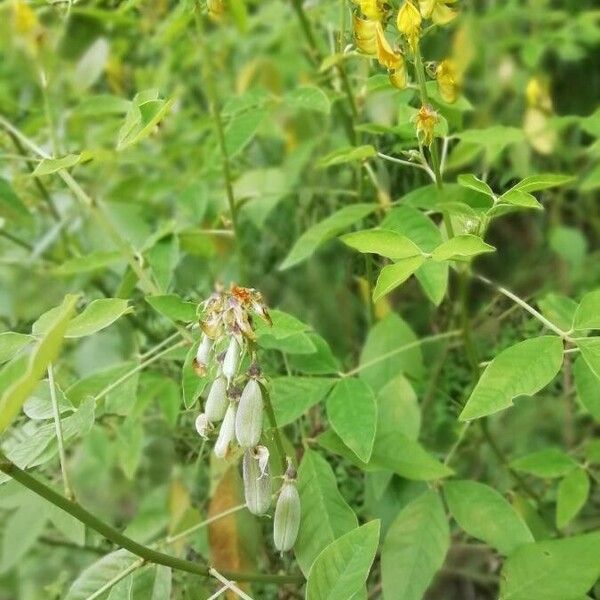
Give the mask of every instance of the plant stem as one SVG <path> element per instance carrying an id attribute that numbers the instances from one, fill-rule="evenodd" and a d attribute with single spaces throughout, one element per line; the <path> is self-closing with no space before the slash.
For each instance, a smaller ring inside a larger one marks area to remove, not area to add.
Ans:
<path id="1" fill-rule="evenodd" d="M 88 600 L 95 600 L 100 597 L 106 592 L 108 591 L 118 583 L 124 579 L 129 575 L 145 564 L 145 560 L 141 558 L 134 562 L 128 567 L 119 573 L 104 585 L 102 586 L 92 594 L 85 599 Z"/>
<path id="2" fill-rule="evenodd" d="M 568 342 L 575 343 L 575 340 L 531 306 L 521 298 L 509 290 L 496 284 L 486 277 L 477 274 L 475 277 L 482 282 L 498 291 L 512 300 L 532 315 L 548 328 Z"/>
<path id="3" fill-rule="evenodd" d="M 389 358 L 407 350 L 420 346 L 421 344 L 433 342 L 447 338 L 460 336 L 462 332 L 461 330 L 454 330 L 446 332 L 424 337 L 395 349 L 394 350 L 379 356 L 374 359 L 361 364 L 347 372 L 338 374 L 341 378 L 350 377 L 355 375 L 361 371 Z"/>
<path id="4" fill-rule="evenodd" d="M 219 581 L 226 587 L 233 592 L 238 596 L 244 600 L 253 600 L 253 598 L 248 595 L 235 585 L 235 582 L 230 580 L 223 576 L 223 574 L 211 567 L 208 572 Z"/>
<path id="5" fill-rule="evenodd" d="M 79 504 L 66 498 L 18 467 L 3 455 L 0 455 L 0 470 L 30 490 L 69 514 L 121 548 L 125 549 L 148 562 L 159 564 L 179 570 L 206 577 L 210 576 L 209 568 L 181 558 L 162 553 L 137 542 L 123 534 L 88 511 Z M 233 580 L 269 583 L 301 583 L 304 578 L 294 575 L 272 575 L 256 573 L 242 573 L 227 571 L 222 571 L 223 575 Z"/>
<path id="6" fill-rule="evenodd" d="M 271 402 L 270 395 L 265 386 L 261 385 L 261 390 L 262 388 L 264 402 L 270 424 L 274 432 L 275 444 L 279 454 L 283 472 L 285 472 L 287 468 L 287 462 L 281 434 L 278 427 L 274 410 Z"/>
<path id="7" fill-rule="evenodd" d="M 116 380 L 104 388 L 95 396 L 94 401 L 97 402 L 126 381 L 131 377 L 165 355 L 178 348 L 186 345 L 186 342 L 182 340 L 145 360 Z"/>
<path id="8" fill-rule="evenodd" d="M 66 497 L 72 500 L 74 499 L 74 494 L 69 482 L 66 466 L 66 459 L 60 413 L 57 399 L 53 368 L 52 364 L 49 364 L 47 369 L 52 407 L 56 434 L 60 465 L 64 489 Z"/>

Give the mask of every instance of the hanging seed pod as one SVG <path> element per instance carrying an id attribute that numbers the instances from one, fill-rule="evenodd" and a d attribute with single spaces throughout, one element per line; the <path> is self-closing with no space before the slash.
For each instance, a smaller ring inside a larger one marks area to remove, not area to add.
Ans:
<path id="1" fill-rule="evenodd" d="M 228 384 L 231 382 L 237 371 L 240 356 L 240 349 L 237 340 L 232 336 L 223 361 L 222 372 L 226 379 Z"/>
<path id="2" fill-rule="evenodd" d="M 213 430 L 212 424 L 206 414 L 202 413 L 198 415 L 195 421 L 195 427 L 199 435 L 204 439 L 208 439 L 208 433 Z"/>
<path id="3" fill-rule="evenodd" d="M 249 511 L 256 515 L 263 515 L 268 509 L 271 502 L 271 479 L 268 464 L 268 451 L 266 447 L 260 446 L 247 450 L 244 454 L 243 461 L 243 475 L 245 499 Z M 266 463 L 264 463 L 265 454 L 266 452 Z"/>
<path id="4" fill-rule="evenodd" d="M 217 457 L 222 458 L 226 456 L 230 444 L 234 439 L 235 431 L 236 409 L 236 402 L 230 402 L 221 425 L 217 439 L 214 448 L 214 452 Z"/>
<path id="5" fill-rule="evenodd" d="M 260 386 L 255 379 L 250 378 L 243 390 L 237 411 L 235 427 L 236 437 L 241 447 L 246 448 L 254 447 L 259 443 L 262 430 L 263 414 L 263 405 L 262 394 Z"/>
<path id="6" fill-rule="evenodd" d="M 203 334 L 198 348 L 193 366 L 199 377 L 203 377 L 206 373 L 208 363 L 211 349 L 214 341 L 205 334 Z"/>
<path id="7" fill-rule="evenodd" d="M 288 551 L 294 546 L 299 530 L 301 510 L 299 495 L 295 485 L 296 475 L 296 471 L 290 464 L 286 472 L 284 483 L 282 487 L 277 501 L 274 518 L 274 527 L 273 534 L 275 547 L 282 553 Z"/>
<path id="8" fill-rule="evenodd" d="M 227 387 L 227 382 L 223 376 L 218 376 L 211 386 L 205 405 L 205 413 L 209 421 L 214 422 L 220 422 L 224 417 L 228 407 L 228 402 L 226 393 Z"/>

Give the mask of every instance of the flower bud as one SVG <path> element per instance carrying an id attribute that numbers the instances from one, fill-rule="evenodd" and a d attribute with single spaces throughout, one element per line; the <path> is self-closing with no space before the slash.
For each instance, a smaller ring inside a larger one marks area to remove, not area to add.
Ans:
<path id="1" fill-rule="evenodd" d="M 236 417 L 235 428 L 237 440 L 241 447 L 246 448 L 254 447 L 259 443 L 262 429 L 263 415 L 263 405 L 262 394 L 260 386 L 255 379 L 250 378 L 244 388 L 240 399 Z"/>
<path id="2" fill-rule="evenodd" d="M 240 352 L 239 344 L 234 336 L 232 336 L 223 361 L 222 371 L 228 383 L 229 384 L 235 375 L 239 364 Z"/>
<path id="3" fill-rule="evenodd" d="M 224 417 L 228 406 L 228 402 L 226 393 L 227 387 L 227 382 L 223 376 L 218 376 L 212 384 L 205 404 L 205 412 L 209 421 L 214 422 L 220 422 Z"/>
<path id="4" fill-rule="evenodd" d="M 234 402 L 230 402 L 219 431 L 219 434 L 214 447 L 214 452 L 217 457 L 222 458 L 226 456 L 230 443 L 233 441 L 235 433 L 236 405 Z"/>
<path id="5" fill-rule="evenodd" d="M 376 23 L 376 33 L 377 55 L 378 60 L 381 65 L 389 69 L 396 69 L 401 66 L 404 61 L 402 55 L 399 53 L 394 52 L 385 35 L 381 23 Z"/>
<path id="6" fill-rule="evenodd" d="M 208 364 L 210 352 L 212 348 L 213 343 L 212 339 L 205 334 L 203 334 L 197 350 L 196 357 L 196 363 L 195 367 L 198 372 L 204 373 L 206 369 L 206 365 Z"/>
<path id="7" fill-rule="evenodd" d="M 398 13 L 396 22 L 398 30 L 404 35 L 412 50 L 415 52 L 421 31 L 421 24 L 422 18 L 419 11 L 411 0 L 405 0 Z"/>
<path id="8" fill-rule="evenodd" d="M 445 59 L 437 66 L 435 74 L 436 76 L 438 90 L 442 99 L 448 103 L 453 103 L 457 100 L 458 94 L 458 80 L 456 70 L 451 59 Z"/>
<path id="9" fill-rule="evenodd" d="M 375 55 L 377 52 L 376 32 L 377 22 L 361 18 L 358 14 L 353 13 L 353 35 L 354 41 L 358 49 L 368 55 Z"/>
<path id="10" fill-rule="evenodd" d="M 299 495 L 295 483 L 295 479 L 288 478 L 287 473 L 285 481 L 282 487 L 277 501 L 274 518 L 274 531 L 273 531 L 275 547 L 282 553 L 289 550 L 293 547 L 297 537 L 299 529 L 301 511 Z"/>
<path id="11" fill-rule="evenodd" d="M 264 514 L 269 508 L 271 501 L 271 479 L 268 467 L 268 451 L 264 446 L 259 446 L 245 451 L 243 459 L 243 472 L 244 490 L 246 503 L 250 512 L 257 515 Z"/>
<path id="12" fill-rule="evenodd" d="M 195 426 L 198 433 L 204 440 L 208 439 L 208 432 L 212 431 L 213 427 L 209 419 L 206 414 L 202 413 L 198 415 L 195 421 Z"/>

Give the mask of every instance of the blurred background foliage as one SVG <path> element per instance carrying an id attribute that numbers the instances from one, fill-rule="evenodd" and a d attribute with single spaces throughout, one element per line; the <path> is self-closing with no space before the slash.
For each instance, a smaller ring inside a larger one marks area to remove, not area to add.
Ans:
<path id="1" fill-rule="evenodd" d="M 180 346 L 112 391 L 106 388 L 145 359 L 144 353 L 173 334 L 174 323 L 144 300 L 149 293 L 175 294 L 194 303 L 210 294 L 216 282 L 238 281 L 261 290 L 269 304 L 299 318 L 338 372 L 356 367 L 368 332 L 383 318 L 393 338 L 387 348 L 442 331 L 454 312 L 454 292 L 436 307 L 413 280 L 373 307 L 367 299 L 372 262 L 334 241 L 322 244 L 301 263 L 283 271 L 281 265 L 301 233 L 347 204 L 376 201 L 382 211 L 430 183 L 426 173 L 374 157 L 369 175 L 358 162 L 326 166 L 322 158 L 349 145 L 368 144 L 391 156 L 414 147 L 414 89 L 396 91 L 378 66 L 352 49 L 350 3 L 310 0 L 302 8 L 314 38 L 311 46 L 292 2 L 229 0 L 220 18 L 195 20 L 195 4 L 189 0 L 45 2 L 4 1 L 0 5 L 0 115 L 48 154 L 57 157 L 135 251 L 135 260 L 151 275 L 153 290 L 140 281 L 118 246 L 50 166 L 46 175 L 34 151 L 8 127 L 0 131 L 0 317 L 3 330 L 28 334 L 39 316 L 60 303 L 67 292 L 83 292 L 85 303 L 104 297 L 128 299 L 130 308 L 116 324 L 65 345 L 56 374 L 67 418 L 78 416 L 67 447 L 72 486 L 83 506 L 145 543 L 188 527 L 241 502 L 239 475 L 203 455 L 192 424 L 197 410 L 182 400 L 181 371 L 187 348 Z M 600 234 L 600 12 L 594 0 L 462 0 L 457 20 L 423 38 L 423 54 L 433 62 L 451 55 L 465 67 L 463 96 L 456 105 L 439 105 L 449 127 L 445 181 L 467 171 L 482 175 L 494 190 L 502 190 L 533 172 L 569 173 L 575 178 L 569 185 L 543 192 L 545 211 L 516 212 L 493 222 L 487 239 L 499 252 L 478 259 L 477 269 L 534 302 L 551 302 L 560 294 L 577 300 L 600 282 L 599 238 Z M 79 572 L 112 547 L 91 533 L 85 539 L 79 526 L 6 480 L 0 487 L 3 538 L 0 562 L 0 599 L 62 598 Z M 573 404 L 574 389 L 569 372 L 537 396 L 489 422 L 500 447 L 513 458 L 553 443 L 575 450 L 598 430 L 597 422 Z M 420 401 L 421 440 L 434 453 L 447 454 L 460 433 L 455 419 L 471 379 L 467 358 L 458 343 L 423 345 L 407 385 Z M 174 549 L 210 557 L 232 569 L 272 571 L 294 568 L 292 558 L 275 558 L 260 522 L 237 514 Z M 397 512 L 426 485 L 360 471 L 348 461 L 327 453 L 342 495 L 362 519 L 382 518 L 384 532 Z M 500 350 L 541 330 L 539 323 L 482 285 L 472 284 L 468 298 L 480 360 L 490 360 Z M 467 545 L 459 536 L 427 598 L 495 598 L 497 559 L 488 550 Z M 56 441 L 48 431 L 48 383 L 43 381 L 16 427 L 2 439 L 5 450 L 28 439 L 35 455 L 31 462 L 47 480 L 59 481 Z M 455 468 L 461 475 L 489 482 L 501 492 L 515 484 L 483 437 L 473 433 L 459 450 Z M 266 352 L 271 375 L 320 372 L 303 353 Z M 211 583 L 177 572 L 172 597 L 207 598 L 215 590 Z M 543 538 L 554 490 L 540 489 L 550 494 L 539 515 L 517 491 L 513 498 Z M 288 439 L 313 438 L 324 429 L 323 415 L 314 410 L 304 422 L 286 427 Z M 597 528 L 600 497 L 596 483 L 577 529 Z M 149 569 L 138 575 L 129 597 L 148 598 L 157 574 Z M 211 105 L 221 113 L 230 173 L 226 182 Z M 254 588 L 257 598 L 297 598 L 292 586 Z M 85 415 L 86 399 L 102 393 L 106 403 Z M 236 224 L 232 223 L 227 196 L 229 182 L 237 205 Z M 392 312 L 402 316 L 402 325 L 394 326 Z"/>

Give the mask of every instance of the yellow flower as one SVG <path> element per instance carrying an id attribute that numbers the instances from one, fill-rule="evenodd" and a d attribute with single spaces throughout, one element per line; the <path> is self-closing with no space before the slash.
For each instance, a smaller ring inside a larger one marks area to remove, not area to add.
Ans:
<path id="1" fill-rule="evenodd" d="M 548 81 L 535 77 L 530 79 L 526 87 L 526 91 L 525 92 L 528 104 L 531 108 L 536 108 L 549 113 L 553 111 L 553 106 Z"/>
<path id="2" fill-rule="evenodd" d="M 412 2 L 411 0 L 406 0 L 399 10 L 396 23 L 399 31 L 404 35 L 413 51 L 415 51 L 420 35 L 422 18 L 420 12 Z"/>
<path id="3" fill-rule="evenodd" d="M 20 34 L 26 35 L 34 33 L 38 26 L 38 21 L 36 15 L 30 7 L 24 2 L 18 0 L 13 3 L 13 18 L 15 31 Z"/>
<path id="4" fill-rule="evenodd" d="M 371 55 L 377 54 L 377 26 L 379 22 L 361 18 L 359 14 L 353 13 L 353 37 L 356 45 L 360 50 L 366 54 Z"/>
<path id="5" fill-rule="evenodd" d="M 389 71 L 389 79 L 393 86 L 399 89 L 404 89 L 407 85 L 407 76 L 406 65 L 403 59 L 402 62 L 396 69 Z"/>
<path id="6" fill-rule="evenodd" d="M 417 137 L 422 145 L 430 146 L 434 138 L 434 129 L 439 120 L 439 117 L 437 113 L 430 105 L 423 105 L 420 109 L 415 118 Z"/>
<path id="7" fill-rule="evenodd" d="M 457 13 L 451 9 L 448 5 L 454 3 L 456 0 L 419 0 L 419 6 L 421 14 L 425 19 L 431 19 L 436 25 L 444 25 L 448 23 L 456 17 Z"/>
<path id="8" fill-rule="evenodd" d="M 359 3 L 362 14 L 368 19 L 377 21 L 381 20 L 384 15 L 384 13 L 380 6 L 379 0 L 359 0 L 358 4 Z"/>
<path id="9" fill-rule="evenodd" d="M 459 85 L 458 76 L 454 63 L 451 59 L 445 59 L 436 67 L 436 77 L 438 90 L 442 99 L 448 103 L 454 103 L 458 96 L 458 89 Z"/>
<path id="10" fill-rule="evenodd" d="M 208 14 L 211 19 L 216 22 L 221 21 L 224 15 L 225 11 L 225 6 L 223 0 L 207 0 L 207 4 Z"/>
<path id="11" fill-rule="evenodd" d="M 385 36 L 382 25 L 378 22 L 376 25 L 376 33 L 377 57 L 380 64 L 388 69 L 394 70 L 399 68 L 404 61 L 402 55 L 393 51 L 393 50 Z"/>

